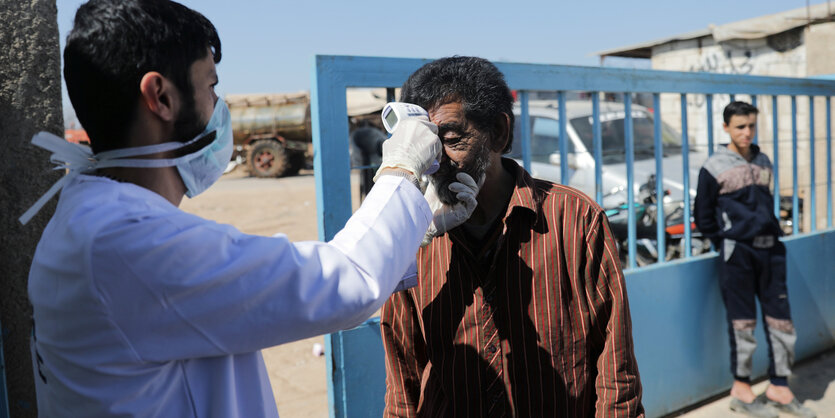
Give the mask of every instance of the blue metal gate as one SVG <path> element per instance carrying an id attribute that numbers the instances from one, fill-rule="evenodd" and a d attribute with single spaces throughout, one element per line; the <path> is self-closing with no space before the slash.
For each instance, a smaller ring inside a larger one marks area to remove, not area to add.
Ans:
<path id="1" fill-rule="evenodd" d="M 622 93 L 626 128 L 625 137 L 628 219 L 628 261 L 626 275 L 633 322 L 633 337 L 644 389 L 644 404 L 650 417 L 670 412 L 726 390 L 730 383 L 723 308 L 716 280 L 716 255 L 690 257 L 691 230 L 684 227 L 684 260 L 664 263 L 664 205 L 658 205 L 657 249 L 661 263 L 647 268 L 635 268 L 635 217 L 634 140 L 632 128 L 632 93 L 650 93 L 653 101 L 657 196 L 663 196 L 661 125 L 661 94 L 677 94 L 680 102 L 684 220 L 690 219 L 690 195 L 688 117 L 688 97 L 699 95 L 705 98 L 708 130 L 707 149 L 713 151 L 713 106 L 715 97 L 743 95 L 756 106 L 758 98 L 771 101 L 771 135 L 775 190 L 780 190 L 779 108 L 778 97 L 788 97 L 791 102 L 792 237 L 787 240 L 790 295 L 798 331 L 798 358 L 806 357 L 835 345 L 835 257 L 835 233 L 832 229 L 831 95 L 835 95 L 835 81 L 823 80 L 550 65 L 495 63 L 504 74 L 510 88 L 517 91 L 521 107 L 522 159 L 526 168 L 531 169 L 529 94 L 533 91 L 554 91 L 559 105 L 559 161 L 567 161 L 565 100 L 568 92 L 588 92 L 593 110 L 595 177 L 595 199 L 602 202 L 600 108 L 599 92 Z M 350 87 L 399 87 L 411 73 L 430 60 L 339 56 L 316 56 L 312 76 L 312 112 L 319 238 L 330 240 L 351 216 L 350 172 L 346 89 Z M 378 322 L 373 320 L 362 327 L 326 336 L 329 407 L 333 416 L 379 416 L 383 406 L 384 372 Z M 815 141 L 815 97 L 825 99 L 825 175 L 816 176 Z M 808 96 L 808 165 L 799 162 L 797 96 Z M 809 230 L 800 235 L 799 166 L 809 170 L 809 193 L 803 198 L 811 220 Z M 826 230 L 816 231 L 818 222 L 816 189 L 826 187 Z M 765 350 L 758 350 L 756 373 L 765 373 Z M 774 211 L 779 217 L 781 208 L 779 193 L 775 193 Z M 568 164 L 560 165 L 561 178 L 568 178 Z"/>

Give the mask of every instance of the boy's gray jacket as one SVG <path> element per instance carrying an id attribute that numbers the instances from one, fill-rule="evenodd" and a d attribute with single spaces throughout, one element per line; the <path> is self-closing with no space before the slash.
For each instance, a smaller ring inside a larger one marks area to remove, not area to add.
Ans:
<path id="1" fill-rule="evenodd" d="M 702 233 L 713 240 L 714 244 L 718 247 L 719 241 L 726 238 L 746 242 L 760 235 L 781 235 L 780 224 L 773 211 L 774 203 L 770 188 L 773 172 L 772 165 L 767 155 L 761 153 L 757 144 L 751 144 L 751 150 L 753 157 L 749 163 L 741 155 L 722 146 L 705 163 L 701 169 L 699 175 L 694 215 L 697 226 Z"/>

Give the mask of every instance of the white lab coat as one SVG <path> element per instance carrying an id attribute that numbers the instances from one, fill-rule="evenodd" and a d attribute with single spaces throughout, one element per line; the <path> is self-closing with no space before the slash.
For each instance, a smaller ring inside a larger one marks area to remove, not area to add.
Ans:
<path id="1" fill-rule="evenodd" d="M 83 174 L 64 188 L 56 210 L 37 247 L 29 277 L 29 294 L 34 310 L 33 359 L 39 412 L 43 416 L 251 417 L 278 416 L 260 349 L 355 326 L 370 316 L 384 303 L 412 262 L 431 219 L 430 209 L 420 192 L 405 179 L 383 175 L 359 209 L 333 241 L 292 243 L 283 235 L 266 237 L 243 234 L 231 226 L 218 224 L 181 211 L 160 196 L 139 186 Z"/>

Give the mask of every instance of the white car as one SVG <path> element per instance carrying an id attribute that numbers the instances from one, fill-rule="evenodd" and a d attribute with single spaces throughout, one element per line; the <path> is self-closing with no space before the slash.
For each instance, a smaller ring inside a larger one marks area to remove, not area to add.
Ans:
<path id="1" fill-rule="evenodd" d="M 627 182 L 624 125 L 625 112 L 623 103 L 600 102 L 600 119 L 602 143 L 602 177 L 603 207 L 610 208 L 625 203 Z M 591 101 L 573 101 L 566 101 L 567 158 L 569 167 L 569 181 L 564 183 L 582 191 L 594 199 L 595 193 L 595 164 L 593 151 L 592 108 Z M 534 177 L 560 183 L 559 118 L 558 101 L 529 101 L 531 145 L 531 173 Z M 640 185 L 647 182 L 649 176 L 655 174 L 654 122 L 652 112 L 643 106 L 633 104 L 631 109 L 634 137 L 634 191 L 637 199 Z M 665 203 L 679 202 L 683 200 L 683 175 L 681 135 L 669 126 L 662 123 L 663 164 L 662 162 L 664 189 L 669 192 L 664 198 Z M 691 202 L 695 198 L 699 169 L 707 158 L 707 152 L 695 150 L 691 145 L 689 162 Z M 512 150 L 506 155 L 522 164 L 520 109 L 518 102 L 514 109 L 516 120 Z"/>

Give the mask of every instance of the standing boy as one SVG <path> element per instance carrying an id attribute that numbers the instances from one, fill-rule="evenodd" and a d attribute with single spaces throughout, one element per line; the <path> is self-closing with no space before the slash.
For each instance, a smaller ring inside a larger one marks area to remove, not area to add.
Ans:
<path id="1" fill-rule="evenodd" d="M 758 109 L 747 102 L 734 101 L 723 110 L 724 128 L 732 141 L 718 150 L 704 165 L 700 171 L 695 206 L 695 220 L 699 230 L 711 239 L 720 253 L 720 286 L 727 313 L 731 352 L 731 370 L 735 380 L 731 392 L 731 409 L 751 416 L 764 417 L 778 417 L 774 408 L 803 417 L 815 417 L 814 413 L 800 404 L 788 387 L 787 378 L 791 373 L 796 335 L 791 318 L 786 283 L 786 249 L 778 239 L 781 232 L 779 222 L 773 212 L 773 197 L 770 191 L 773 170 L 771 162 L 753 141 L 756 131 Z M 771 384 L 762 396 L 755 396 L 751 388 L 752 357 L 756 346 L 754 331 L 756 324 L 755 294 L 759 299 L 762 307 L 769 350 L 769 374 Z"/>

